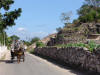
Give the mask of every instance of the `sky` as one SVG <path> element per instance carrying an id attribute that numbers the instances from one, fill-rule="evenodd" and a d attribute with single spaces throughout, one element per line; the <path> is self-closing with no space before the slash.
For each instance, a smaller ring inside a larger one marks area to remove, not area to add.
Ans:
<path id="1" fill-rule="evenodd" d="M 61 13 L 66 12 L 64 13 L 71 11 L 72 11 L 73 15 L 72 13 L 71 22 L 74 18 L 75 19 L 78 17 L 77 12 L 77 11 L 81 6 L 83 4 L 84 0 L 15 0 L 15 2 L 12 6 L 11 4 L 11 9 L 9 10 L 19 9 L 17 8 L 22 8 L 22 12 L 20 17 L 15 21 L 16 23 L 16 25 L 12 27 L 10 27 L 6 30 L 8 35 L 10 36 L 12 35 L 16 35 L 20 37 L 20 38 L 25 40 L 29 40 L 34 37 L 44 38 L 45 37 L 48 35 L 56 32 L 56 28 L 61 27 L 65 26 L 64 25 L 61 21 L 60 19 Z"/>

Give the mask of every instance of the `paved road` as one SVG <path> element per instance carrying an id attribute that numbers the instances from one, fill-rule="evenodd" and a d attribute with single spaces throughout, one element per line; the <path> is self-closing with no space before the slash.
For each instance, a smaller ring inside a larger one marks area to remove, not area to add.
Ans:
<path id="1" fill-rule="evenodd" d="M 46 60 L 36 56 L 32 55 L 26 53 L 26 59 L 24 63 L 22 61 L 19 65 L 16 61 L 13 63 L 11 63 L 9 59 L 10 59 L 10 57 L 9 52 L 6 57 L 8 57 L 4 60 L 0 60 L 1 61 L 0 64 L 0 75 L 82 75 L 82 74 L 75 72 L 72 70 L 68 69 L 64 69 L 47 61 Z"/>

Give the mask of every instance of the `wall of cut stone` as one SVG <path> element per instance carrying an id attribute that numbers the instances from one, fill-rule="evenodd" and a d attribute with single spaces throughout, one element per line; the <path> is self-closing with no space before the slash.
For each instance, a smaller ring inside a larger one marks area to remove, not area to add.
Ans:
<path id="1" fill-rule="evenodd" d="M 73 66 L 75 66 L 75 65 L 79 67 L 75 67 L 77 68 L 80 67 L 78 68 L 83 68 L 87 70 L 98 72 L 100 73 L 100 50 L 98 50 L 93 53 L 89 52 L 89 51 L 82 48 L 78 48 L 74 47 L 63 48 L 49 47 L 45 47 L 41 48 L 36 48 L 34 49 L 34 53 L 44 56 L 51 58 L 56 60 L 61 61 L 67 64 L 69 64 Z"/>

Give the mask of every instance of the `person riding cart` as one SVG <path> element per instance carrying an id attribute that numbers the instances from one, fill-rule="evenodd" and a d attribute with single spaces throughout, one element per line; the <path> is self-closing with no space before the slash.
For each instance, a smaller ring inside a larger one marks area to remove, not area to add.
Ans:
<path id="1" fill-rule="evenodd" d="M 18 50 L 19 50 L 20 46 L 20 44 L 18 40 L 16 40 L 12 42 L 11 47 L 11 59 L 14 59 L 14 52 Z"/>
<path id="2" fill-rule="evenodd" d="M 22 41 L 21 41 L 16 40 L 12 42 L 11 47 L 11 59 L 12 63 L 14 58 L 15 58 L 16 55 L 17 59 L 18 64 L 22 58 L 24 63 L 25 59 L 25 53 L 24 55 L 25 50 L 24 45 Z"/>

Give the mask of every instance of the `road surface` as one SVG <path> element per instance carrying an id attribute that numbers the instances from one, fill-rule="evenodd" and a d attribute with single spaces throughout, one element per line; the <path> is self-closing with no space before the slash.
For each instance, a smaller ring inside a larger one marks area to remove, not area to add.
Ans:
<path id="1" fill-rule="evenodd" d="M 6 59 L 4 60 L 0 60 L 0 75 L 83 75 L 83 74 L 75 72 L 75 71 L 69 69 L 65 69 L 53 64 L 54 63 L 51 63 L 46 60 L 41 58 L 34 55 L 33 55 L 26 53 L 26 57 L 24 58 L 26 58 L 25 62 L 21 62 L 19 65 L 16 61 L 13 63 L 11 63 L 10 60 L 10 54 L 9 52 L 6 56 Z"/>

